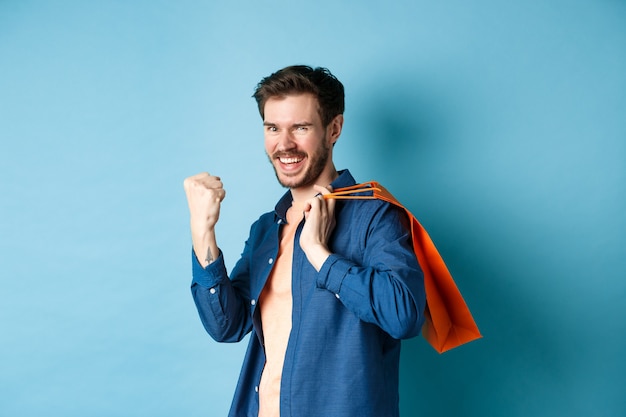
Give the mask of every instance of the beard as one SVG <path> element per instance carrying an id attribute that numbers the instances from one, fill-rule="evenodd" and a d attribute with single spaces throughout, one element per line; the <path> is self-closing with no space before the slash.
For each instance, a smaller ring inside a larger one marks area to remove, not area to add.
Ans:
<path id="1" fill-rule="evenodd" d="M 326 143 L 326 135 L 324 135 L 319 145 L 311 155 L 304 152 L 297 151 L 277 152 L 270 156 L 269 159 L 274 169 L 277 180 L 283 187 L 292 189 L 314 185 L 316 180 L 320 177 L 326 166 L 330 156 L 330 147 Z M 296 157 L 307 158 L 308 164 L 304 171 L 293 175 L 285 174 L 280 173 L 274 162 L 279 157 Z"/>

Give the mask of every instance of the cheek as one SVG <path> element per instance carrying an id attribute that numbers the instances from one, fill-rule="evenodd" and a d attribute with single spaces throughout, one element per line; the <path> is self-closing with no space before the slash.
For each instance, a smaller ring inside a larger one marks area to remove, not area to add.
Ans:
<path id="1" fill-rule="evenodd" d="M 270 154 L 272 153 L 275 147 L 276 143 L 276 141 L 272 140 L 272 138 L 265 135 L 264 142 L 264 146 L 267 153 Z"/>

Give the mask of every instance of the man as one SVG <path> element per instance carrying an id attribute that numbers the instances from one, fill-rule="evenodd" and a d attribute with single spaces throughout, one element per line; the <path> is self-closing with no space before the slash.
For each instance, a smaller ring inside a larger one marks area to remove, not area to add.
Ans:
<path id="1" fill-rule="evenodd" d="M 254 94 L 263 121 L 266 151 L 279 183 L 289 189 L 272 211 L 264 214 L 253 224 L 241 258 L 228 276 L 214 231 L 225 192 L 220 178 L 204 173 L 187 178 L 185 184 L 191 219 L 193 278 L 191 289 L 203 326 L 216 341 L 236 342 L 252 331 L 229 416 L 245 417 L 369 417 L 399 416 L 398 386 L 400 339 L 418 335 L 422 324 L 425 299 L 422 274 L 413 251 L 406 215 L 390 204 L 376 200 L 335 201 L 321 196 L 341 187 L 354 185 L 355 181 L 347 170 L 337 172 L 333 160 L 333 148 L 343 128 L 344 86 L 326 69 L 292 65 L 261 80 Z"/>

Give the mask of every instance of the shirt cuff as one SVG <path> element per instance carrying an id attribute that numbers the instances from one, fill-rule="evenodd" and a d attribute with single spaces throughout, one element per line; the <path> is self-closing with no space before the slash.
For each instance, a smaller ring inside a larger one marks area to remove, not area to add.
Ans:
<path id="1" fill-rule="evenodd" d="M 349 270 L 353 265 L 350 261 L 335 254 L 331 254 L 326 260 L 319 272 L 317 280 L 317 287 L 326 289 L 336 294 L 340 292 L 342 283 Z"/>
<path id="2" fill-rule="evenodd" d="M 220 251 L 217 259 L 210 263 L 207 267 L 203 268 L 192 249 L 191 253 L 192 257 L 192 285 L 197 284 L 206 288 L 211 288 L 221 283 L 223 279 L 227 279 L 227 273 L 222 252 Z"/>

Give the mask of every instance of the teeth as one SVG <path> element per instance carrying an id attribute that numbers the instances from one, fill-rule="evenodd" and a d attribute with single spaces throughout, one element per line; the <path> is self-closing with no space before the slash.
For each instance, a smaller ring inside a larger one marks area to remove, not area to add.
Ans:
<path id="1" fill-rule="evenodd" d="M 278 159 L 280 160 L 280 162 L 284 164 L 293 164 L 302 161 L 302 158 L 291 157 L 291 158 L 282 157 Z"/>

